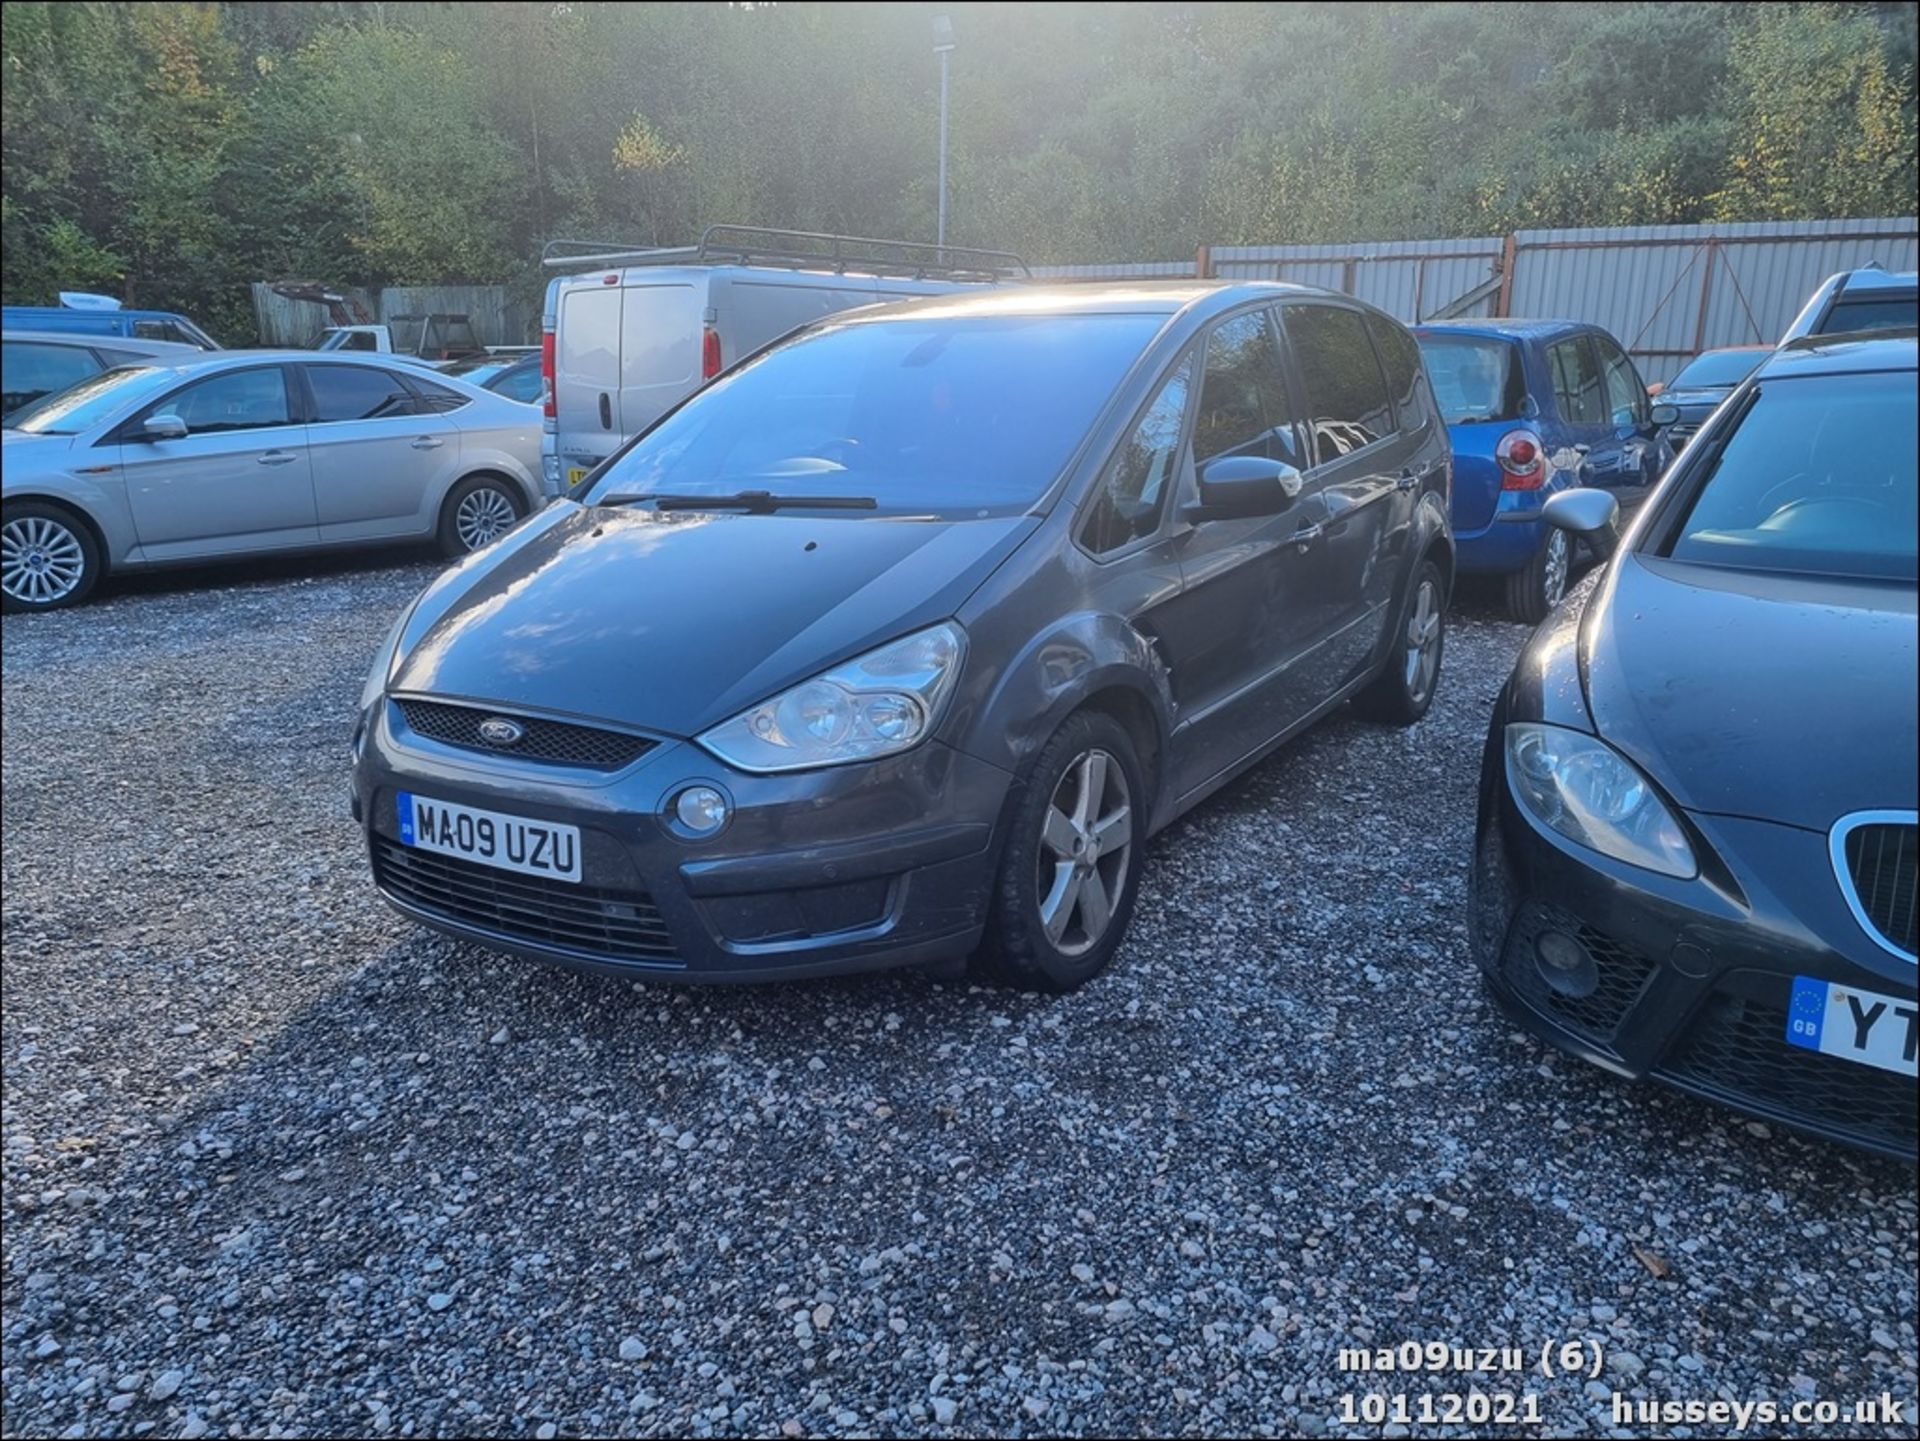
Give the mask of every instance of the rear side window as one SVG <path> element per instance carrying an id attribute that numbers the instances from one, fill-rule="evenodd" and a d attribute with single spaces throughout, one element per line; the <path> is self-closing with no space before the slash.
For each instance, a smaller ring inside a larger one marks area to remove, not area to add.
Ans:
<path id="1" fill-rule="evenodd" d="M 1293 410 L 1289 402 L 1280 355 L 1268 312 L 1258 309 L 1219 323 L 1209 337 L 1194 439 L 1194 458 L 1198 465 L 1221 455 L 1255 455 L 1304 468 Z"/>
<path id="2" fill-rule="evenodd" d="M 406 376 L 406 382 L 419 397 L 419 409 L 424 413 L 447 413 L 461 408 L 469 403 L 469 397 L 451 388 L 420 376 Z"/>
<path id="3" fill-rule="evenodd" d="M 1367 315 L 1366 323 L 1386 372 L 1386 378 L 1399 420 L 1400 428 L 1406 429 L 1417 422 L 1419 413 L 1418 392 L 1422 363 L 1419 345 L 1405 328 L 1379 316 Z"/>
<path id="4" fill-rule="evenodd" d="M 1590 346 L 1583 335 L 1551 345 L 1547 351 L 1557 407 L 1563 420 L 1571 424 L 1601 426 L 1606 424 L 1608 415 L 1603 381 Z"/>
<path id="5" fill-rule="evenodd" d="M 1825 334 L 1848 333 L 1885 329 L 1909 329 L 1920 325 L 1920 302 L 1910 295 L 1902 297 L 1842 299 L 1833 306 L 1821 324 L 1817 333 Z"/>
<path id="6" fill-rule="evenodd" d="M 304 367 L 315 405 L 314 421 L 324 423 L 389 418 L 411 415 L 416 411 L 414 397 L 399 378 L 383 370 L 357 365 L 315 365 Z"/>
<path id="7" fill-rule="evenodd" d="M 277 366 L 221 373 L 184 389 L 155 406 L 149 415 L 174 415 L 184 422 L 191 434 L 212 434 L 290 424 L 291 416 L 284 371 Z"/>
<path id="8" fill-rule="evenodd" d="M 1173 481 L 1194 364 L 1191 351 L 1166 381 L 1141 420 L 1108 463 L 1091 503 L 1082 535 L 1082 543 L 1095 554 L 1105 554 L 1151 534 L 1158 528 Z"/>
<path id="9" fill-rule="evenodd" d="M 1361 312 L 1339 307 L 1306 304 L 1285 306 L 1281 314 L 1306 388 L 1309 427 L 1315 464 L 1326 464 L 1391 434 L 1392 418 L 1386 383 L 1368 336 Z"/>
<path id="10" fill-rule="evenodd" d="M 60 390 L 99 371 L 101 367 L 86 348 L 79 346 L 48 345 L 23 342 L 6 342 L 0 360 L 1 381 L 0 412 L 10 412 L 40 397 Z"/>

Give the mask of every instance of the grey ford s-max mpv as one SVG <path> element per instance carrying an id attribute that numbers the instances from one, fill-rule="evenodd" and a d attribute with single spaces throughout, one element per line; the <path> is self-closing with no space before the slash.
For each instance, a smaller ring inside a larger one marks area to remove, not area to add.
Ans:
<path id="1" fill-rule="evenodd" d="M 581 488 L 437 578 L 399 620 L 374 661 L 355 731 L 354 802 L 379 890 L 406 915 L 494 948 L 624 975 L 726 981 L 798 977 L 979 956 L 1017 984 L 1068 991 L 1101 971 L 1126 932 L 1146 838 L 1350 697 L 1392 723 L 1423 716 L 1438 680 L 1451 558 L 1448 443 L 1411 335 L 1392 318 L 1341 295 L 1272 283 L 1003 289 L 838 314 L 750 356 L 611 456 Z"/>

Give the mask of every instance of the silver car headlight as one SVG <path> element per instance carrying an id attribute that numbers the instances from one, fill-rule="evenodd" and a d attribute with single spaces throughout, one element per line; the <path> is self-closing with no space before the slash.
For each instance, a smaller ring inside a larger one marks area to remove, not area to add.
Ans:
<path id="1" fill-rule="evenodd" d="M 887 644 L 781 693 L 720 724 L 698 737 L 699 744 L 723 761 L 745 772 L 772 773 L 870 760 L 909 749 L 931 733 L 957 681 L 964 649 L 964 633 L 956 622 L 945 622 Z"/>
<path id="2" fill-rule="evenodd" d="M 1515 722 L 1505 728 L 1507 773 L 1514 794 L 1537 821 L 1572 841 L 1628 863 L 1671 876 L 1691 879 L 1699 870 L 1683 828 L 1643 774 L 1615 750 L 1593 736 L 1558 726 Z"/>

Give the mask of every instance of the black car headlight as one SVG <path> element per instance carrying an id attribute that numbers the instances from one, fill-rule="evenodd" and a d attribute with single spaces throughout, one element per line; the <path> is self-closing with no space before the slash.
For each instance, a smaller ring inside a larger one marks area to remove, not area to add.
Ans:
<path id="1" fill-rule="evenodd" d="M 1689 879 L 1698 874 L 1698 864 L 1681 824 L 1640 769 L 1598 738 L 1558 726 L 1520 721 L 1505 727 L 1505 750 L 1509 782 L 1514 795 L 1536 821 L 1568 839 L 1621 861 L 1670 876 Z"/>
<path id="2" fill-rule="evenodd" d="M 956 622 L 943 622 L 873 650 L 773 697 L 702 734 L 698 742 L 718 758 L 745 772 L 770 773 L 865 761 L 907 750 L 925 738 L 937 724 L 942 707 L 956 684 L 964 651 L 964 635 Z"/>

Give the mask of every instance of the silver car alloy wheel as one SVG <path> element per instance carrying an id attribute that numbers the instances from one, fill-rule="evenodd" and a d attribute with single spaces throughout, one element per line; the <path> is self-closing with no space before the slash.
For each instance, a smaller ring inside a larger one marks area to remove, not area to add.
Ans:
<path id="1" fill-rule="evenodd" d="M 1438 662 L 1442 617 L 1436 584 L 1429 578 L 1421 580 L 1410 608 L 1405 638 L 1404 678 L 1408 696 L 1416 705 L 1424 701 L 1432 685 Z"/>
<path id="2" fill-rule="evenodd" d="M 1543 571 L 1543 594 L 1549 608 L 1556 606 L 1565 595 L 1570 568 L 1571 550 L 1566 532 L 1556 528 L 1550 531 Z"/>
<path id="3" fill-rule="evenodd" d="M 512 503 L 502 492 L 490 486 L 481 486 L 462 498 L 457 507 L 455 518 L 456 533 L 467 550 L 476 550 L 494 541 L 511 528 L 518 518 Z"/>
<path id="4" fill-rule="evenodd" d="M 86 556 L 79 537 L 66 525 L 48 516 L 30 515 L 7 521 L 0 531 L 0 590 L 16 601 L 35 606 L 48 606 L 69 596 L 85 578 Z"/>
<path id="5" fill-rule="evenodd" d="M 1065 956 L 1081 955 L 1096 945 L 1112 923 L 1113 910 L 1127 883 L 1133 833 L 1129 788 L 1123 768 L 1107 750 L 1095 749 L 1083 753 L 1066 768 L 1045 811 L 1037 877 L 1040 919 L 1048 940 Z"/>

